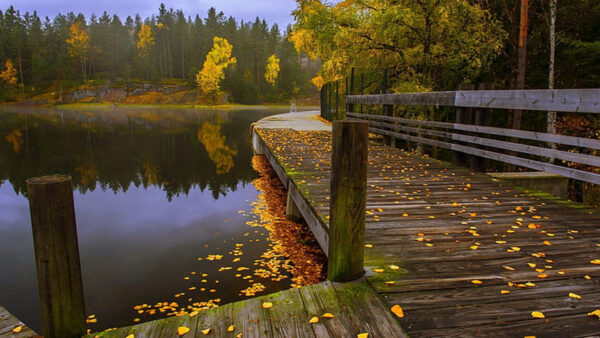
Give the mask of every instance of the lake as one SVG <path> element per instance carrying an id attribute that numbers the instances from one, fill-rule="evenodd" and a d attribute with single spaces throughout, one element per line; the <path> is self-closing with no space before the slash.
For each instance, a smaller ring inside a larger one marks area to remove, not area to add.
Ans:
<path id="1" fill-rule="evenodd" d="M 251 167 L 253 154 L 250 145 L 250 124 L 266 116 L 285 112 L 289 109 L 266 108 L 215 110 L 132 108 L 123 109 L 107 108 L 88 110 L 79 108 L 0 113 L 0 271 L 0 304 L 36 331 L 41 332 L 41 325 L 32 236 L 25 182 L 27 178 L 56 173 L 72 175 L 87 316 L 91 314 L 87 326 L 93 331 L 161 318 L 169 314 L 199 310 L 261 294 L 287 289 L 292 283 L 289 271 L 279 266 L 273 267 L 269 231 L 260 226 L 255 208 L 259 192 L 252 182 L 258 175 Z"/>

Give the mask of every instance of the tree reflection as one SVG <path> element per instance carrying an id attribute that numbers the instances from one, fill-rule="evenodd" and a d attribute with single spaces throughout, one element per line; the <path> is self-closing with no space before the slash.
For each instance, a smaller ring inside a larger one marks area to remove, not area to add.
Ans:
<path id="1" fill-rule="evenodd" d="M 56 173 L 68 174 L 73 177 L 74 188 L 84 193 L 97 187 L 115 192 L 125 192 L 132 185 L 139 187 L 157 186 L 163 190 L 169 200 L 175 196 L 188 193 L 194 187 L 210 190 L 215 199 L 229 191 L 235 190 L 239 182 L 250 183 L 256 176 L 250 165 L 252 154 L 248 143 L 250 123 L 275 112 L 255 111 L 206 111 L 186 110 L 136 109 L 128 111 L 106 109 L 101 111 L 84 112 L 72 110 L 17 113 L 0 113 L 0 135 L 6 135 L 0 142 L 0 182 L 8 179 L 17 193 L 26 194 L 26 178 Z M 27 144 L 27 152 L 19 151 Z"/>
<path id="2" fill-rule="evenodd" d="M 221 132 L 221 126 L 217 123 L 212 123 L 207 121 L 203 123 L 198 132 L 198 140 L 204 145 L 209 157 L 216 165 L 216 172 L 218 175 L 228 173 L 234 166 L 233 156 L 237 155 L 237 150 L 232 149 L 225 144 L 226 138 Z"/>

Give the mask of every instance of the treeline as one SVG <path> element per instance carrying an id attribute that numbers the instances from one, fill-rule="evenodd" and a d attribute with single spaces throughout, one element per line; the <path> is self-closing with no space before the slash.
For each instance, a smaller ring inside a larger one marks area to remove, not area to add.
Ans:
<path id="1" fill-rule="evenodd" d="M 276 24 L 270 26 L 266 21 L 258 18 L 253 22 L 238 22 L 211 7 L 206 17 L 188 17 L 180 10 L 167 9 L 162 3 L 156 15 L 143 19 L 138 15 L 122 19 L 117 15 L 111 15 L 105 12 L 100 16 L 93 15 L 86 19 L 85 15 L 75 13 L 59 14 L 53 19 L 39 17 L 36 12 L 23 14 L 11 6 L 4 12 L 0 11 L 0 69 L 7 79 L 0 82 L 4 90 L 4 97 L 27 96 L 46 91 L 66 90 L 84 83 L 122 83 L 131 81 L 160 83 L 180 79 L 185 80 L 190 87 L 197 87 L 196 74 L 202 69 L 206 56 L 213 46 L 213 37 L 225 38 L 233 47 L 232 55 L 237 61 L 236 65 L 225 70 L 225 78 L 221 83 L 222 92 L 231 94 L 233 101 L 241 103 L 277 102 L 300 96 L 314 95 L 315 90 L 310 81 L 319 67 L 318 63 L 302 58 L 288 39 L 289 29 L 282 33 Z M 268 82 L 266 76 L 268 59 L 274 54 L 279 61 L 279 70 L 277 80 Z"/>

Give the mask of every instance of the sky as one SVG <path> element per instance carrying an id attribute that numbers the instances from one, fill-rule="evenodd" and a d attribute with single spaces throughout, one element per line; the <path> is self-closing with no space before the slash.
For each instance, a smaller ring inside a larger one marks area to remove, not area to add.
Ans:
<path id="1" fill-rule="evenodd" d="M 269 24 L 277 23 L 282 30 L 293 21 L 291 13 L 296 7 L 296 0 L 161 0 L 104 0 L 100 1 L 80 0 L 0 0 L 0 9 L 4 10 L 12 5 L 23 14 L 27 11 L 32 12 L 36 10 L 41 18 L 48 16 L 52 18 L 58 13 L 65 13 L 69 12 L 82 13 L 88 18 L 94 12 L 98 17 L 106 10 L 110 15 L 117 13 L 123 22 L 128 15 L 134 16 L 139 13 L 143 19 L 157 13 L 160 3 L 164 2 L 167 8 L 182 9 L 185 15 L 193 17 L 197 14 L 204 18 L 210 7 L 214 7 L 219 11 L 223 11 L 227 17 L 234 16 L 238 21 L 253 21 L 257 16 L 266 19 Z"/>

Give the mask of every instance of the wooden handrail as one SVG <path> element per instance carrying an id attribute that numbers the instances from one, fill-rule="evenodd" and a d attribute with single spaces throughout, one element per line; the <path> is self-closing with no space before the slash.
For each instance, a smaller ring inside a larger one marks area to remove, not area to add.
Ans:
<path id="1" fill-rule="evenodd" d="M 544 111 L 593 113 L 600 113 L 600 89 L 560 89 L 556 90 L 493 90 L 457 91 L 395 94 L 361 95 L 350 95 L 346 97 L 346 103 L 353 104 L 393 105 L 434 106 L 446 106 L 480 108 L 513 109 Z"/>

